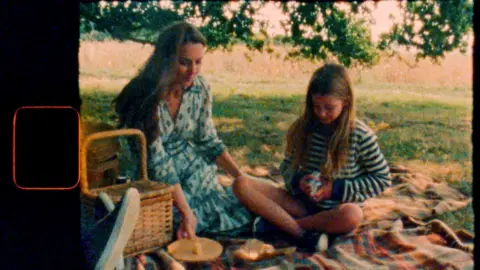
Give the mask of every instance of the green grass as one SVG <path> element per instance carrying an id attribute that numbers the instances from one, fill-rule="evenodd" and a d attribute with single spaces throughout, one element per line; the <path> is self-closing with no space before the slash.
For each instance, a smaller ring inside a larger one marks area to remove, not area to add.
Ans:
<path id="1" fill-rule="evenodd" d="M 360 99 L 357 106 L 359 118 L 363 119 L 368 122 L 389 124 L 387 128 L 378 132 L 379 141 L 387 159 L 394 162 L 400 162 L 411 159 L 439 162 L 463 162 L 471 159 L 470 129 L 468 123 L 462 120 L 470 116 L 470 111 L 467 107 L 448 105 L 435 102 L 418 103 L 396 101 L 373 104 L 367 100 Z M 232 149 L 248 146 L 250 155 L 247 159 L 247 164 L 280 162 L 274 157 L 264 158 L 265 154 L 259 146 L 265 144 L 271 146 L 272 150 L 282 152 L 282 144 L 286 131 L 286 127 L 295 119 L 302 109 L 303 96 L 284 97 L 260 97 L 230 96 L 216 99 L 213 109 L 213 114 L 217 117 L 242 119 L 242 125 L 221 123 L 218 127 L 220 136 Z M 230 130 L 224 133 L 222 129 Z M 259 155 L 263 158 L 255 158 Z M 235 129 L 233 125 L 238 125 Z"/>
<path id="2" fill-rule="evenodd" d="M 415 102 L 389 101 L 374 103 L 362 98 L 358 103 L 359 116 L 377 123 L 386 122 L 389 127 L 377 134 L 385 155 L 390 161 L 417 160 L 422 160 L 440 162 L 446 162 L 450 161 L 461 162 L 471 159 L 470 126 L 467 120 L 472 111 L 467 106 L 445 104 L 433 101 Z"/>
<path id="3" fill-rule="evenodd" d="M 80 71 L 80 76 L 90 76 L 103 78 L 116 79 L 130 79 L 136 74 L 134 74 L 130 72 L 125 74 L 121 74 L 118 72 L 114 72 L 108 69 L 97 69 L 99 70 L 89 71 Z"/>
<path id="4" fill-rule="evenodd" d="M 398 92 L 396 87 L 371 90 L 360 88 L 357 98 L 357 106 L 358 116 L 374 128 L 382 123 L 386 126 L 377 132 L 378 141 L 387 160 L 397 164 L 408 161 L 417 160 L 438 164 L 459 163 L 462 171 L 458 180 L 446 175 L 442 178 L 470 197 L 472 192 L 470 163 L 472 154 L 470 122 L 472 107 L 468 97 L 468 90 L 446 89 L 446 95 L 442 97 L 440 92 L 435 92 L 438 97 L 434 98 L 429 94 L 435 93 L 431 89 L 421 90 L 427 94 L 422 95 L 415 91 Z M 287 95 L 287 90 L 270 94 L 263 90 L 269 88 L 261 85 L 251 85 L 248 89 L 217 88 L 213 90 L 214 94 L 213 114 L 219 136 L 229 148 L 233 156 L 242 164 L 251 166 L 260 165 L 278 166 L 283 157 L 285 133 L 289 125 L 293 122 L 303 109 L 304 97 L 300 89 L 292 90 L 296 95 Z M 110 91 L 101 91 L 97 89 L 82 89 L 82 120 L 97 120 L 115 125 L 115 117 L 110 103 L 117 93 Z M 471 205 L 458 211 L 438 216 L 454 228 L 464 228 L 473 232 L 473 210 Z"/>
<path id="5" fill-rule="evenodd" d="M 106 123 L 111 125 L 115 125 L 115 113 L 112 105 L 111 104 L 112 100 L 115 98 L 115 94 L 113 93 L 104 92 L 95 90 L 91 90 L 86 93 L 81 93 L 82 104 L 81 111 L 81 121 L 98 121 Z"/>

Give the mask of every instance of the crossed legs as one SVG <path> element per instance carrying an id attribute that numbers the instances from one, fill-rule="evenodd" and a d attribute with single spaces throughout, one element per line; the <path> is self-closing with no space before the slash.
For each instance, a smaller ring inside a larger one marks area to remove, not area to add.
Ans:
<path id="1" fill-rule="evenodd" d="M 297 200 L 282 188 L 269 183 L 245 178 L 240 178 L 233 183 L 233 192 L 237 197 L 249 210 L 265 219 L 285 232 L 296 238 L 301 238 L 305 230 L 313 230 L 333 234 L 340 234 L 350 232 L 360 225 L 363 218 L 363 214 L 361 209 L 358 205 L 350 203 L 345 203 L 334 209 L 317 213 L 313 215 L 309 215 L 303 203 Z"/>

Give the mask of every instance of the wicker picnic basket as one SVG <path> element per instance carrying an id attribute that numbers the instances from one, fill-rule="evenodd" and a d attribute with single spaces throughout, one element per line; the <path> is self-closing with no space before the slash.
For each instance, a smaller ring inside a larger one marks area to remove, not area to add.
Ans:
<path id="1" fill-rule="evenodd" d="M 118 140 L 117 141 L 115 137 L 111 137 L 100 140 L 97 140 L 92 143 L 87 150 L 87 163 L 89 171 L 91 167 L 98 167 L 98 165 L 103 163 L 109 160 L 114 156 L 115 156 L 120 147 Z M 85 137 L 91 134 L 107 131 L 112 131 L 116 129 L 112 126 L 103 122 L 89 121 L 85 121 L 81 123 L 81 138 Z"/>
<path id="2" fill-rule="evenodd" d="M 116 137 L 105 139 L 97 140 L 92 143 L 87 150 L 87 178 L 89 182 L 89 188 L 96 188 L 109 186 L 114 184 L 117 177 L 118 177 L 119 163 L 118 155 L 117 154 L 120 149 L 120 144 Z M 116 130 L 115 128 L 107 123 L 95 121 L 83 121 L 81 124 L 81 129 L 80 138 L 82 139 L 88 135 L 100 132 Z"/>
<path id="3" fill-rule="evenodd" d="M 140 130 L 134 129 L 122 129 L 118 130 L 100 132 L 89 135 L 84 138 L 81 145 L 81 172 L 80 180 L 82 212 L 82 222 L 95 223 L 94 216 L 94 203 L 99 193 L 103 191 L 111 197 L 114 203 L 119 202 L 127 189 L 131 187 L 135 188 L 140 192 L 141 204 L 140 213 L 134 231 L 127 243 L 123 255 L 127 257 L 151 251 L 164 246 L 172 240 L 173 233 L 172 202 L 172 186 L 162 183 L 147 180 L 147 168 L 146 140 L 144 134 Z M 121 136 L 138 136 L 141 148 L 140 155 L 140 180 L 133 181 L 129 183 L 97 188 L 89 189 L 87 178 L 87 150 L 93 141 L 101 139 L 106 139 Z"/>

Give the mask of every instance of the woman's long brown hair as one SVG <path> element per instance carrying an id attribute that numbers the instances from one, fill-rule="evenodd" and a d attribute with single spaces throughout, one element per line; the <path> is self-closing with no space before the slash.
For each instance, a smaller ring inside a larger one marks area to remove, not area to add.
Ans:
<path id="1" fill-rule="evenodd" d="M 116 113 L 119 117 L 119 127 L 137 128 L 141 130 L 145 133 L 148 143 L 152 142 L 159 136 L 159 132 L 157 112 L 157 106 L 160 99 L 165 93 L 176 78 L 178 67 L 178 59 L 183 45 L 189 43 L 206 45 L 206 39 L 195 26 L 183 21 L 179 21 L 168 26 L 161 31 L 156 43 L 154 51 L 138 74 L 126 85 L 118 96 L 114 101 Z"/>
<path id="2" fill-rule="evenodd" d="M 321 167 L 321 174 L 332 179 L 345 165 L 348 159 L 349 147 L 349 136 L 355 124 L 355 101 L 349 77 L 347 71 L 343 66 L 335 64 L 326 64 L 314 72 L 308 86 L 305 109 L 303 115 L 298 118 L 289 128 L 286 139 L 287 146 L 286 153 L 293 156 L 292 166 L 297 169 L 305 166 L 307 153 L 308 153 L 311 136 L 312 128 L 314 124 L 321 125 L 315 118 L 312 95 L 332 96 L 340 99 L 344 101 L 346 105 L 340 115 L 334 123 L 334 133 L 329 139 L 327 151 L 325 154 L 325 162 Z"/>

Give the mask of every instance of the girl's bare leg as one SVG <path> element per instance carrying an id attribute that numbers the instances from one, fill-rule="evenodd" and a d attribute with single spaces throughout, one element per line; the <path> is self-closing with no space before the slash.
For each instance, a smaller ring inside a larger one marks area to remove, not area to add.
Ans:
<path id="1" fill-rule="evenodd" d="M 261 193 L 273 201 L 278 204 L 294 218 L 303 217 L 307 215 L 308 213 L 306 209 L 302 203 L 296 199 L 284 189 L 280 187 L 270 183 L 263 181 L 252 179 L 250 182 L 252 188 Z"/>
<path id="2" fill-rule="evenodd" d="M 295 221 L 294 217 L 306 216 L 307 212 L 304 206 L 283 189 L 270 184 L 243 177 L 237 179 L 233 184 L 233 192 L 242 204 L 243 204 L 251 211 L 264 218 L 283 231 L 284 231 L 295 237 L 299 238 L 303 235 L 304 231 L 300 225 Z"/>
<path id="3" fill-rule="evenodd" d="M 296 221 L 303 229 L 308 230 L 315 230 L 332 234 L 338 234 L 347 233 L 353 230 L 359 226 L 363 219 L 363 213 L 361 209 L 358 205 L 351 203 L 345 203 L 334 209 L 317 213 L 317 214 L 297 219 Z"/>
<path id="4" fill-rule="evenodd" d="M 294 198 L 282 188 L 266 183 L 251 179 L 241 178 L 234 182 L 233 190 L 238 199 L 248 208 L 256 214 L 261 216 L 282 230 L 297 238 L 302 236 L 305 230 L 312 230 L 334 234 L 348 233 L 358 227 L 363 219 L 363 213 L 361 209 L 358 205 L 350 203 L 343 204 L 334 209 L 308 216 L 305 206 Z"/>

